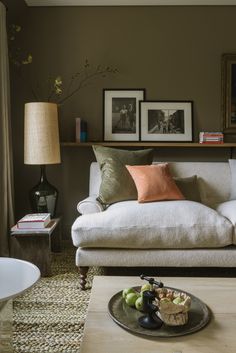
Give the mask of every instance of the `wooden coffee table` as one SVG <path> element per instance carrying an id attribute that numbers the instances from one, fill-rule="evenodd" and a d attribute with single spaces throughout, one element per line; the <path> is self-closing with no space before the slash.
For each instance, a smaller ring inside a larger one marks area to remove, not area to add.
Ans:
<path id="1" fill-rule="evenodd" d="M 83 340 L 80 353 L 185 353 L 236 353 L 236 278 L 174 278 L 172 277 L 160 278 L 165 285 L 171 287 L 181 289 L 193 294 L 204 302 L 212 310 L 212 315 L 210 323 L 203 329 L 190 335 L 166 339 L 158 338 L 146 338 L 132 334 L 119 326 L 109 316 L 107 307 L 110 299 L 113 295 L 124 288 L 145 284 L 137 277 L 98 276 L 94 278 L 92 291 L 86 320 Z"/>

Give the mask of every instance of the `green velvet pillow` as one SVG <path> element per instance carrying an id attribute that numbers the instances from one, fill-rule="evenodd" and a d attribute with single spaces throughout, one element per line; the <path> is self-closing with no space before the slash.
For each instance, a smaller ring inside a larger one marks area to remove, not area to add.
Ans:
<path id="1" fill-rule="evenodd" d="M 174 177 L 174 180 L 177 186 L 180 190 L 186 199 L 187 200 L 193 201 L 201 203 L 201 198 L 196 175 L 193 176 L 184 178 Z"/>
<path id="2" fill-rule="evenodd" d="M 101 177 L 102 181 L 100 186 L 98 199 L 100 203 L 105 204 L 111 204 L 120 201 L 128 200 L 137 199 L 137 190 L 135 185 L 133 181 L 134 180 L 130 178 L 130 174 L 127 169 L 123 167 L 123 164 L 119 160 L 115 160 L 111 158 L 108 158 L 102 163 L 101 168 Z"/>
<path id="3" fill-rule="evenodd" d="M 126 164 L 131 165 L 146 165 L 152 163 L 153 155 L 153 149 L 148 149 L 133 151 L 123 150 L 112 148 L 94 145 L 93 148 L 97 161 L 100 165 L 102 181 L 100 187 L 98 200 L 103 204 L 108 205 L 117 202 L 129 200 L 137 199 L 137 190 L 134 182 L 130 174 L 125 166 Z"/>

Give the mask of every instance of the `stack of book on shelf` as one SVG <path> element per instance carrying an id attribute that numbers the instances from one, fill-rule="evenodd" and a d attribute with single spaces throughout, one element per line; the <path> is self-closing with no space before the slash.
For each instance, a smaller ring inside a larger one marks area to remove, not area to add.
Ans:
<path id="1" fill-rule="evenodd" d="M 224 142 L 224 137 L 222 132 L 200 132 L 199 137 L 199 143 L 204 144 L 223 144 Z"/>
<path id="2" fill-rule="evenodd" d="M 32 214 L 28 214 L 26 215 L 18 221 L 16 225 L 11 228 L 12 233 L 13 232 L 18 231 L 28 232 L 37 231 L 43 231 L 47 232 L 48 230 L 51 226 L 51 220 L 50 213 L 36 213 Z"/>

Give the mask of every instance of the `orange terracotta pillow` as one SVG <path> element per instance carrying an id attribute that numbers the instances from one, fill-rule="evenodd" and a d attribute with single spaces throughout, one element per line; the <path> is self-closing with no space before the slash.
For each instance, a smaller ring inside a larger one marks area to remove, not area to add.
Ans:
<path id="1" fill-rule="evenodd" d="M 125 165 L 131 175 L 135 183 L 138 193 L 138 202 L 142 203 L 146 202 L 166 200 L 181 200 L 185 199 L 183 195 L 175 183 L 170 173 L 168 163 L 161 163 L 154 165 L 147 165 L 133 166 Z"/>

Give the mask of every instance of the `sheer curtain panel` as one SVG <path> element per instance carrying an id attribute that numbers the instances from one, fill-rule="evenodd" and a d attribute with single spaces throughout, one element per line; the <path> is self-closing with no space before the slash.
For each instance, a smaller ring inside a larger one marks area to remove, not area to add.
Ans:
<path id="1" fill-rule="evenodd" d="M 8 256 L 10 251 L 10 228 L 13 224 L 14 220 L 13 205 L 13 178 L 12 155 L 11 126 L 10 117 L 10 95 L 9 72 L 8 49 L 7 42 L 6 19 L 6 9 L 2 2 L 0 2 L 0 256 Z"/>

